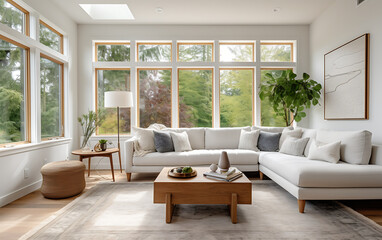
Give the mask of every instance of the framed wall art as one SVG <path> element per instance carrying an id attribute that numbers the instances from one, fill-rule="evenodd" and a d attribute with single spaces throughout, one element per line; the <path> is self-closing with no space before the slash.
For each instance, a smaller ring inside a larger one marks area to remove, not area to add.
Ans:
<path id="1" fill-rule="evenodd" d="M 324 118 L 327 120 L 345 120 L 368 119 L 369 111 L 369 38 L 369 34 L 365 34 L 331 51 L 324 55 Z"/>

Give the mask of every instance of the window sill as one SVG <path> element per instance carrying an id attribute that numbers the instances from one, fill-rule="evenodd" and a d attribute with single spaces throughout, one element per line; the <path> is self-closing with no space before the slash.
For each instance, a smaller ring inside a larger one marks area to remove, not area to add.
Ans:
<path id="1" fill-rule="evenodd" d="M 13 147 L 4 148 L 0 148 L 0 157 L 2 157 L 31 151 L 49 147 L 61 145 L 68 144 L 71 142 L 71 138 L 64 138 L 60 139 L 48 140 L 37 143 L 28 143 L 24 144 L 16 145 Z"/>

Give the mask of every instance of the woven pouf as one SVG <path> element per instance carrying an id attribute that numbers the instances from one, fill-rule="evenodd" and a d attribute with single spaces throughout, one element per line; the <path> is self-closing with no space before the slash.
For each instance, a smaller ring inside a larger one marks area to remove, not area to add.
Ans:
<path id="1" fill-rule="evenodd" d="M 41 173 L 43 177 L 43 182 L 41 188 L 41 192 L 44 197 L 56 199 L 61 198 L 65 198 L 69 197 L 74 196 L 82 192 L 86 185 L 85 180 L 84 174 L 86 167 L 82 162 L 78 161 L 59 161 L 55 162 L 52 162 L 45 165 L 41 168 Z"/>

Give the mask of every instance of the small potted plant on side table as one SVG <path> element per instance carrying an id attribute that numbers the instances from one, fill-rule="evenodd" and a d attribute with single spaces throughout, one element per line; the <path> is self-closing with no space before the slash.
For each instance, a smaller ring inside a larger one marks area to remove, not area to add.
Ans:
<path id="1" fill-rule="evenodd" d="M 108 140 L 102 139 L 100 140 L 99 141 L 100 147 L 102 151 L 106 151 L 107 147 L 107 144 Z"/>

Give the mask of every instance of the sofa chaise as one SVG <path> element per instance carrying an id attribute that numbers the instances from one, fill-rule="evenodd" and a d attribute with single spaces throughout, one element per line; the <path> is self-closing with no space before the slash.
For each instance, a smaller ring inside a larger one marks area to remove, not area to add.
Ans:
<path id="1" fill-rule="evenodd" d="M 192 150 L 185 152 L 170 152 L 164 153 L 154 152 L 141 156 L 134 156 L 134 137 L 124 142 L 124 157 L 126 161 L 126 172 L 128 181 L 130 181 L 132 173 L 149 172 L 160 172 L 164 166 L 208 166 L 213 163 L 217 163 L 222 150 L 227 151 L 231 164 L 244 172 L 259 171 L 261 180 L 264 174 L 298 199 L 299 211 L 303 214 L 306 200 L 334 200 L 357 199 L 382 199 L 382 146 L 371 146 L 371 133 L 367 131 L 333 131 L 309 129 L 302 128 L 302 138 L 310 138 L 303 156 L 288 155 L 278 152 L 266 152 L 238 149 L 241 129 L 250 130 L 250 126 L 244 128 L 181 128 L 167 129 L 163 131 L 187 132 Z M 309 146 L 313 140 L 325 142 L 341 141 L 340 162 L 336 164 L 324 161 L 308 159 Z M 253 126 L 252 130 L 256 129 L 269 132 L 283 132 L 284 128 L 278 127 L 270 128 Z"/>

